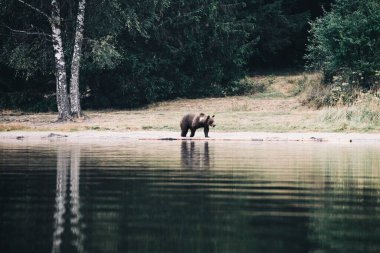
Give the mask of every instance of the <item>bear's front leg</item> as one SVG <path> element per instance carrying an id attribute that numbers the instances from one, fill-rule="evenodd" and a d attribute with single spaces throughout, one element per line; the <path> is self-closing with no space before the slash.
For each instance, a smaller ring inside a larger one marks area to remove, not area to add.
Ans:
<path id="1" fill-rule="evenodd" d="M 191 129 L 191 133 L 190 137 L 194 137 L 196 129 Z"/>
<path id="2" fill-rule="evenodd" d="M 209 130 L 209 128 L 210 127 L 206 126 L 204 128 L 204 133 L 206 138 L 209 138 L 208 134 Z"/>

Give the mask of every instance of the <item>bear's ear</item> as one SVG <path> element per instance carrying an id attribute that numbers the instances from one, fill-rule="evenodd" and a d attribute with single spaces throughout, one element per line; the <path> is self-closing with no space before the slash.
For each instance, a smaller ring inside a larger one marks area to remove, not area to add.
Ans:
<path id="1" fill-rule="evenodd" d="M 210 118 L 209 114 L 206 119 L 206 123 Z"/>
<path id="2" fill-rule="evenodd" d="M 214 118 L 216 116 L 214 115 L 211 117 Z"/>

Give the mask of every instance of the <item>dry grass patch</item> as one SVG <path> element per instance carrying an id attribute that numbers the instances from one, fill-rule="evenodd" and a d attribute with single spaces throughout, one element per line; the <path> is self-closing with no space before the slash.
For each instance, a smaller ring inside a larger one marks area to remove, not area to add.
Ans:
<path id="1" fill-rule="evenodd" d="M 13 123 L 9 123 L 11 124 L 0 124 L 0 132 L 3 131 L 10 131 L 31 130 L 31 128 L 27 126 L 23 125 L 25 124 Z"/>

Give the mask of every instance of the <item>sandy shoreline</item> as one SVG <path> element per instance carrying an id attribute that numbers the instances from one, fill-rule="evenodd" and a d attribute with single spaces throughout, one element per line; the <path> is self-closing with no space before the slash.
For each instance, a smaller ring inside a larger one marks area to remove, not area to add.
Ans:
<path id="1" fill-rule="evenodd" d="M 61 140 L 67 142 L 104 142 L 137 141 L 170 141 L 193 140 L 200 141 L 204 140 L 211 141 L 252 141 L 275 142 L 320 142 L 343 143 L 380 143 L 380 134 L 372 133 L 339 133 L 317 132 L 278 133 L 264 132 L 213 132 L 210 138 L 204 138 L 203 132 L 197 132 L 194 138 L 181 138 L 178 132 L 170 131 L 125 131 L 121 132 L 107 131 L 82 131 L 72 132 L 50 131 L 11 131 L 9 132 L 0 132 L 0 143 L 19 142 L 35 142 L 56 141 Z"/>

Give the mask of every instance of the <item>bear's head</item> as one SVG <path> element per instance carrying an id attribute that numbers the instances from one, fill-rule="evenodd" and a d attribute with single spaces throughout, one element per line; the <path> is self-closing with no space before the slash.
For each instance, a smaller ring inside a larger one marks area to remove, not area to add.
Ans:
<path id="1" fill-rule="evenodd" d="M 211 116 L 213 117 L 207 116 L 206 123 L 207 124 L 210 126 L 215 127 L 216 125 L 214 119 L 215 115 Z"/>

